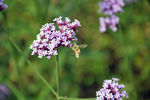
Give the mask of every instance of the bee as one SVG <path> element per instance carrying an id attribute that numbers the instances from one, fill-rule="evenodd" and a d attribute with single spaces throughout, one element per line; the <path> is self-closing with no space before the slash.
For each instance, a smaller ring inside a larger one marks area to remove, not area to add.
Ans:
<path id="1" fill-rule="evenodd" d="M 71 47 L 74 52 L 74 53 L 77 59 L 78 57 L 79 59 L 80 52 L 81 54 L 80 48 L 86 48 L 87 46 L 87 44 L 80 44 L 82 45 L 73 44 L 72 47 Z"/>

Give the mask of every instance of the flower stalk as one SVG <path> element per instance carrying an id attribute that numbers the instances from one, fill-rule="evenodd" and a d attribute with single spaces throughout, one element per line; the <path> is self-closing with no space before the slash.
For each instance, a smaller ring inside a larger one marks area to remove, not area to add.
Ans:
<path id="1" fill-rule="evenodd" d="M 9 37 L 6 33 L 5 36 L 16 49 L 25 59 L 28 64 L 32 67 L 35 72 L 35 75 L 36 73 L 37 77 L 39 77 L 39 78 L 45 85 L 45 87 L 46 85 L 53 94 L 54 95 L 58 98 L 58 96 L 54 89 L 52 88 L 51 84 L 48 83 L 45 79 L 36 68 L 31 62 L 29 59 L 28 61 L 28 59 L 24 54 L 17 44 L 13 41 L 11 37 Z"/>
<path id="2" fill-rule="evenodd" d="M 59 91 L 60 87 L 60 79 L 59 75 L 60 77 L 59 70 L 59 55 L 60 54 L 56 55 L 56 78 L 57 90 L 57 94 L 59 98 L 60 92 L 60 89 Z M 59 100 L 59 99 L 58 97 L 57 100 Z"/>

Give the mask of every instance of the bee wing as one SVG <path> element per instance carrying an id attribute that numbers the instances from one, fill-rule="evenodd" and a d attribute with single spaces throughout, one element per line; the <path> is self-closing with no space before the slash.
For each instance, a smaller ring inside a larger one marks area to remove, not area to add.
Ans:
<path id="1" fill-rule="evenodd" d="M 73 44 L 72 49 L 72 50 L 76 51 L 75 50 L 79 48 L 77 44 Z"/>
<path id="2" fill-rule="evenodd" d="M 82 45 L 78 45 L 78 47 L 82 48 L 86 48 L 87 46 L 87 44 L 80 44 Z"/>

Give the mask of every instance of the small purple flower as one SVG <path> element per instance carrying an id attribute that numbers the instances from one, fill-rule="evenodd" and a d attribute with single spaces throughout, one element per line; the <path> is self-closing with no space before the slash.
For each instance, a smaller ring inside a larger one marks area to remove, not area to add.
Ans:
<path id="1" fill-rule="evenodd" d="M 60 18 L 56 18 L 52 21 L 56 22 L 56 26 L 55 27 L 54 23 L 48 23 L 42 26 L 41 30 L 40 28 L 40 32 L 37 36 L 37 39 L 32 42 L 34 43 L 30 46 L 30 50 L 31 49 L 33 50 L 31 55 L 38 55 L 38 58 L 43 58 L 41 57 L 46 56 L 49 60 L 52 55 L 57 55 L 58 53 L 57 51 L 58 47 L 62 46 L 64 47 L 68 47 L 70 48 L 73 44 L 73 43 L 77 41 L 76 33 L 78 25 L 79 26 L 81 26 L 79 21 L 75 19 L 72 23 L 71 20 L 67 17 L 66 16 L 64 21 L 63 22 L 62 17 L 58 17 Z"/>
<path id="2" fill-rule="evenodd" d="M 100 8 L 100 12 L 104 12 L 105 15 L 111 15 L 119 12 L 123 12 L 122 7 L 126 4 L 124 4 L 123 0 L 104 0 L 104 1 L 99 3 Z"/>
<path id="3" fill-rule="evenodd" d="M 0 11 L 1 11 L 6 8 L 7 8 L 9 7 L 5 4 L 3 4 L 3 1 L 5 0 L 0 0 Z"/>
<path id="4" fill-rule="evenodd" d="M 119 22 L 119 17 L 118 17 L 114 15 L 110 16 L 112 17 L 105 17 L 107 18 L 101 17 L 99 18 L 100 26 L 100 28 L 99 28 L 101 32 L 106 32 L 108 26 L 111 30 L 112 28 L 112 31 L 116 32 L 117 30 L 117 25 Z"/>
<path id="5" fill-rule="evenodd" d="M 10 91 L 6 85 L 2 84 L 0 84 L 0 100 L 6 100 L 6 98 L 10 93 Z"/>
<path id="6" fill-rule="evenodd" d="M 97 99 L 95 100 L 122 100 L 123 96 L 124 97 L 128 98 L 128 93 L 127 95 L 126 90 L 121 90 L 126 87 L 122 84 L 118 84 L 119 79 L 115 78 L 112 78 L 112 80 L 104 80 L 103 87 L 103 88 L 96 92 Z"/>

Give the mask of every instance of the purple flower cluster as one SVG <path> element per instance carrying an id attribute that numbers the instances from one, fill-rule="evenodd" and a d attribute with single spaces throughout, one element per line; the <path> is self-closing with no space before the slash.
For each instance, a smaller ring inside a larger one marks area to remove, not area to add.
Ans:
<path id="1" fill-rule="evenodd" d="M 101 8 L 100 12 L 101 11 L 104 12 L 105 15 L 111 15 L 119 12 L 123 12 L 122 8 L 124 5 L 124 4 L 123 0 L 104 0 L 104 1 L 99 3 L 99 5 Z"/>
<path id="2" fill-rule="evenodd" d="M 76 35 L 77 27 L 80 26 L 81 26 L 79 21 L 76 18 L 72 23 L 71 20 L 67 17 L 66 16 L 63 22 L 62 17 L 58 17 L 60 18 L 56 18 L 52 21 L 56 22 L 56 26 L 55 27 L 54 23 L 48 23 L 42 26 L 41 30 L 40 28 L 40 32 L 37 36 L 37 39 L 32 42 L 34 43 L 30 46 L 30 50 L 31 49 L 33 50 L 31 55 L 38 55 L 38 58 L 43 58 L 41 57 L 46 56 L 49 60 L 52 55 L 57 55 L 58 53 L 57 51 L 58 47 L 62 46 L 67 47 L 71 47 L 75 41 L 77 41 Z"/>
<path id="3" fill-rule="evenodd" d="M 112 80 L 105 80 L 103 84 L 103 88 L 96 92 L 97 98 L 96 100 L 122 100 L 122 97 L 124 97 L 128 98 L 128 93 L 127 95 L 126 90 L 121 90 L 126 87 L 122 84 L 118 84 L 119 79 L 115 78 L 112 78 Z"/>
<path id="4" fill-rule="evenodd" d="M 6 98 L 10 93 L 10 91 L 6 85 L 2 84 L 0 84 L 0 100 L 6 100 Z"/>
<path id="5" fill-rule="evenodd" d="M 100 14 L 102 12 L 104 12 L 104 15 L 109 16 L 105 18 L 104 17 L 100 17 L 100 21 L 99 19 L 100 23 L 100 30 L 101 32 L 105 32 L 107 29 L 108 26 L 113 31 L 115 31 L 113 32 L 117 31 L 117 25 L 119 22 L 119 16 L 118 18 L 115 14 L 119 12 L 123 12 L 122 6 L 123 7 L 125 5 L 123 0 L 104 0 L 104 1 L 99 3 L 100 8 L 100 12 L 99 10 Z"/>
<path id="6" fill-rule="evenodd" d="M 110 17 L 102 18 L 104 17 L 99 18 L 100 24 L 101 24 L 100 28 L 101 32 L 104 32 L 108 29 L 106 29 L 108 25 L 110 28 L 111 29 L 114 31 L 118 30 L 117 29 L 117 26 L 116 26 L 119 22 L 119 18 L 117 16 L 113 15 Z"/>
<path id="7" fill-rule="evenodd" d="M 5 4 L 3 4 L 3 1 L 5 0 L 0 0 L 0 11 L 1 11 L 6 8 L 9 7 Z"/>

